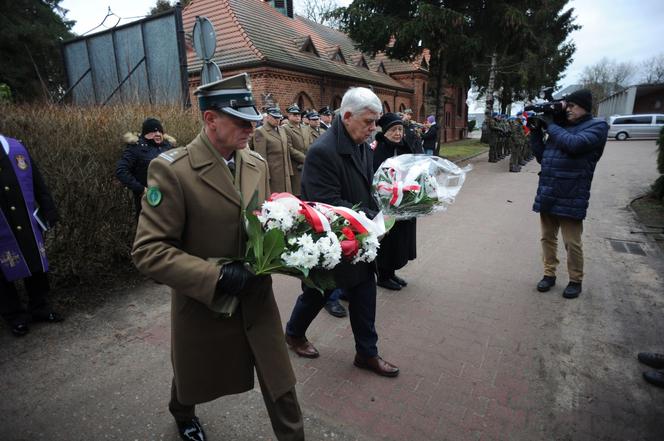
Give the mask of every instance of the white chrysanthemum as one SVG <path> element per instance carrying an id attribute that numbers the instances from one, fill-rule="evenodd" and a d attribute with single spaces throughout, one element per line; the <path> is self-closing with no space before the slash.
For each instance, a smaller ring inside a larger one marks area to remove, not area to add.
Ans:
<path id="1" fill-rule="evenodd" d="M 320 255 L 319 248 L 313 240 L 312 236 L 308 234 L 305 234 L 297 238 L 296 242 L 299 247 L 294 251 L 282 253 L 281 257 L 285 264 L 290 267 L 300 267 L 310 269 L 315 267 L 318 263 Z"/>
<path id="2" fill-rule="evenodd" d="M 257 216 L 259 220 L 266 230 L 278 229 L 284 232 L 287 232 L 295 226 L 297 218 L 299 214 L 299 203 L 290 198 L 285 198 L 272 201 L 268 201 L 263 204 L 260 215 Z"/>
<path id="3" fill-rule="evenodd" d="M 316 243 L 321 254 L 323 268 L 328 269 L 332 269 L 341 262 L 342 255 L 342 251 L 340 243 L 336 235 L 332 232 L 328 232 L 327 235 L 319 239 Z"/>
<path id="4" fill-rule="evenodd" d="M 376 235 L 371 232 L 361 243 L 360 249 L 352 261 L 353 264 L 360 262 L 371 262 L 375 260 L 380 244 Z"/>

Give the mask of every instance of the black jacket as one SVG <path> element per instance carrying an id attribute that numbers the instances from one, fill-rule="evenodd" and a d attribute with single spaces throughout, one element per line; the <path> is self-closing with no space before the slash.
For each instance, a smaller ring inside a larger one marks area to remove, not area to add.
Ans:
<path id="1" fill-rule="evenodd" d="M 405 220 L 397 221 L 388 234 L 382 239 L 376 262 L 380 272 L 395 270 L 399 269 L 406 265 L 408 261 L 416 258 L 416 219 Z M 374 172 L 378 169 L 382 162 L 391 157 L 404 154 L 421 153 L 421 151 L 417 151 L 417 147 L 408 144 L 405 139 L 401 143 L 397 144 L 390 141 L 380 132 L 376 137 L 377 144 L 374 153 Z"/>
<path id="2" fill-rule="evenodd" d="M 128 188 L 138 196 L 142 195 L 144 190 L 147 185 L 147 170 L 150 162 L 160 154 L 172 148 L 175 140 L 167 135 L 164 135 L 164 140 L 161 145 L 157 145 L 141 136 L 139 137 L 131 133 L 126 133 L 124 138 L 127 143 L 126 147 L 121 158 L 118 162 L 116 168 L 116 176 L 124 186 Z"/>
<path id="3" fill-rule="evenodd" d="M 302 173 L 301 189 L 303 200 L 321 202 L 336 206 L 351 208 L 359 204 L 358 210 L 363 211 L 371 219 L 377 214 L 377 206 L 372 196 L 371 185 L 373 178 L 373 153 L 366 142 L 358 145 L 351 140 L 338 115 L 333 121 L 331 128 L 323 133 L 310 147 L 306 156 Z M 339 288 L 352 287 L 372 276 L 375 264 L 360 263 L 353 265 L 347 262 L 343 262 L 335 268 L 335 279 Z"/>
<path id="4" fill-rule="evenodd" d="M 438 128 L 437 124 L 434 124 L 424 133 L 423 138 L 423 144 L 424 144 L 423 148 L 426 150 L 435 150 L 437 138 L 437 134 Z"/>

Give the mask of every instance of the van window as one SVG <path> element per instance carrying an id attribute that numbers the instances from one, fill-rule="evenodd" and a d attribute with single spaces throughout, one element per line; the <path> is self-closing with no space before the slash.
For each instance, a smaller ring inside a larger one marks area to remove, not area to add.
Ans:
<path id="1" fill-rule="evenodd" d="M 652 116 L 630 116 L 632 117 L 617 118 L 613 124 L 651 124 L 652 120 Z"/>
<path id="2" fill-rule="evenodd" d="M 657 116 L 656 119 L 656 124 L 664 124 L 664 116 Z"/>

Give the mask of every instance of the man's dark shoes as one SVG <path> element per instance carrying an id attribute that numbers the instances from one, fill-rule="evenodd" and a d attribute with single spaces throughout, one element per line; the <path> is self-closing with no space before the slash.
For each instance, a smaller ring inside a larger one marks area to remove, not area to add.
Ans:
<path id="1" fill-rule="evenodd" d="M 554 276 L 547 276 L 545 275 L 540 281 L 537 285 L 537 290 L 540 292 L 546 292 L 550 290 L 554 285 L 555 287 L 556 277 Z"/>
<path id="2" fill-rule="evenodd" d="M 346 316 L 347 312 L 343 305 L 342 305 L 337 301 L 333 301 L 331 302 L 326 302 L 324 307 L 327 312 L 332 316 L 341 318 Z"/>
<path id="3" fill-rule="evenodd" d="M 644 378 L 647 382 L 659 387 L 664 388 L 664 371 L 647 371 L 642 374 Z"/>
<path id="4" fill-rule="evenodd" d="M 359 368 L 373 371 L 374 372 L 379 375 L 387 377 L 396 377 L 399 373 L 399 368 L 392 364 L 384 360 L 380 356 L 370 357 L 363 357 L 358 354 L 356 354 L 354 361 L 354 365 Z"/>
<path id="5" fill-rule="evenodd" d="M 179 434 L 182 439 L 186 441 L 206 441 L 206 436 L 204 431 L 197 417 L 194 417 L 191 421 L 180 422 L 176 421 L 178 429 Z"/>
<path id="6" fill-rule="evenodd" d="M 578 282 L 569 282 L 568 286 L 565 289 L 563 293 L 563 297 L 569 299 L 577 298 L 580 294 L 582 291 L 582 284 Z"/>
<path id="7" fill-rule="evenodd" d="M 378 286 L 391 290 L 401 290 L 402 286 L 398 283 L 392 279 L 378 279 L 377 284 Z"/>
<path id="8" fill-rule="evenodd" d="M 320 355 L 318 351 L 311 342 L 310 342 L 304 337 L 296 337 L 290 336 L 286 333 L 285 339 L 288 346 L 298 355 L 305 358 L 316 358 Z"/>
<path id="9" fill-rule="evenodd" d="M 407 285 L 408 283 L 403 279 L 395 275 L 394 274 L 391 278 L 391 280 L 395 282 L 401 286 L 402 287 L 408 286 Z"/>
<path id="10" fill-rule="evenodd" d="M 14 336 L 18 337 L 26 335 L 29 331 L 29 327 L 26 322 L 20 321 L 16 321 L 11 324 L 11 329 Z"/>
<path id="11" fill-rule="evenodd" d="M 642 352 L 638 354 L 638 359 L 640 362 L 656 369 L 664 369 L 664 354 L 646 352 Z"/>
<path id="12" fill-rule="evenodd" d="M 57 313 L 53 311 L 37 311 L 32 313 L 32 317 L 33 321 L 38 322 L 49 322 L 54 323 L 61 322 L 65 319 Z"/>

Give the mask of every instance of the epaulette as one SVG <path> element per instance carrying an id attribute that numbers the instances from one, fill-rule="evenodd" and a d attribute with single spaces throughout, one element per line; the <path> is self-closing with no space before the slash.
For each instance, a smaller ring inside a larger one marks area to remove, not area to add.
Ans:
<path id="1" fill-rule="evenodd" d="M 158 155 L 158 157 L 172 164 L 182 158 L 188 155 L 188 151 L 186 147 L 181 147 L 179 148 L 172 149 Z"/>
<path id="2" fill-rule="evenodd" d="M 261 160 L 262 162 L 266 162 L 266 161 L 258 152 L 251 150 L 247 148 L 246 151 L 248 151 L 250 155 L 251 155 L 257 159 Z"/>

